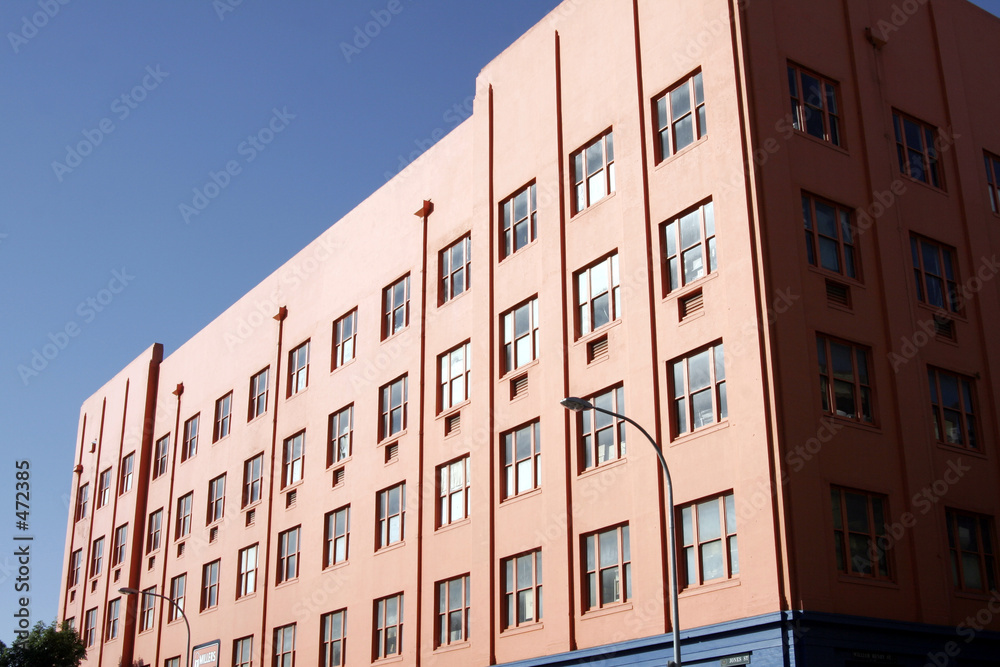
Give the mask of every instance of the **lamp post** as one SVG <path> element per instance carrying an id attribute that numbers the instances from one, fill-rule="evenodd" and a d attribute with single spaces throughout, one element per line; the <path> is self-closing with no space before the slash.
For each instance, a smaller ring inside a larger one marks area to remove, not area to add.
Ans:
<path id="1" fill-rule="evenodd" d="M 674 505 L 671 478 L 667 464 L 660 448 L 656 442 L 642 426 L 627 416 L 595 406 L 590 402 L 580 398 L 568 397 L 561 400 L 560 404 L 571 411 L 578 412 L 586 410 L 593 410 L 607 414 L 625 421 L 634 426 L 649 440 L 656 454 L 666 480 L 667 504 L 667 526 L 671 584 L 673 660 L 668 662 L 668 667 L 681 667 L 679 630 L 678 589 L 677 560 L 676 555 L 674 525 Z"/>
<path id="2" fill-rule="evenodd" d="M 187 632 L 187 649 L 185 661 L 186 667 L 190 667 L 191 649 L 191 631 L 188 619 L 182 607 L 170 598 L 164 595 L 153 592 L 143 591 L 133 588 L 123 587 L 118 589 L 120 593 L 127 595 L 152 596 L 161 598 L 168 601 L 181 615 L 185 623 Z"/>

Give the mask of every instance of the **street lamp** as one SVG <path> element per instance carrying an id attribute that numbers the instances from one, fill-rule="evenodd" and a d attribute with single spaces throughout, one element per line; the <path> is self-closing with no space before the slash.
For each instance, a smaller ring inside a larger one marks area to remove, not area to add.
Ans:
<path id="1" fill-rule="evenodd" d="M 679 631 L 678 582 L 674 527 L 674 505 L 671 478 L 669 470 L 661 450 L 656 442 L 642 426 L 627 416 L 598 407 L 583 399 L 575 397 L 568 397 L 561 400 L 560 404 L 571 411 L 578 412 L 586 410 L 594 410 L 616 417 L 633 425 L 647 438 L 653 447 L 663 471 L 666 480 L 667 502 L 667 527 L 670 564 L 672 616 L 673 655 L 673 661 L 668 661 L 668 667 L 681 667 Z"/>
<path id="2" fill-rule="evenodd" d="M 186 667 L 190 667 L 191 649 L 191 631 L 189 623 L 183 608 L 170 598 L 164 595 L 149 591 L 141 591 L 137 589 L 126 587 L 122 587 L 117 590 L 124 595 L 137 595 L 144 596 L 146 595 L 158 597 L 168 601 L 181 615 L 185 623 L 187 631 L 187 650 L 185 662 Z"/>

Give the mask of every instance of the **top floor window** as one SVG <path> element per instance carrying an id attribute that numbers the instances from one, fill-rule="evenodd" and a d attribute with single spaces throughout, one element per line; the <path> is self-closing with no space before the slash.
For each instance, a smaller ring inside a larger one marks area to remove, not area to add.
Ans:
<path id="1" fill-rule="evenodd" d="M 658 161 L 662 161 L 707 135 L 707 124 L 706 109 L 702 78 L 702 73 L 698 71 L 673 87 L 655 100 L 658 143 Z"/>
<path id="2" fill-rule="evenodd" d="M 289 397 L 298 393 L 306 388 L 308 384 L 309 354 L 310 341 L 308 340 L 289 352 L 288 387 L 286 395 Z"/>
<path id="3" fill-rule="evenodd" d="M 355 358 L 357 326 L 357 309 L 355 308 L 334 322 L 333 328 L 334 332 L 334 345 L 332 359 L 332 368 L 337 369 Z"/>
<path id="4" fill-rule="evenodd" d="M 125 456 L 122 460 L 120 475 L 120 487 L 119 494 L 130 491 L 132 487 L 134 460 L 134 451 Z"/>
<path id="5" fill-rule="evenodd" d="M 444 303 L 461 294 L 471 287 L 471 235 L 466 235 L 440 252 L 441 277 L 440 294 L 440 302 Z"/>
<path id="6" fill-rule="evenodd" d="M 803 193 L 802 205 L 808 260 L 811 265 L 855 279 L 860 278 L 857 262 L 855 243 L 851 226 L 851 214 L 848 208 Z"/>
<path id="7" fill-rule="evenodd" d="M 502 254 L 501 259 L 505 258 L 516 252 L 536 239 L 537 223 L 536 184 L 532 183 L 503 201 L 501 209 L 502 225 Z"/>
<path id="8" fill-rule="evenodd" d="M 836 83 L 821 76 L 789 63 L 787 70 L 791 102 L 791 115 L 793 128 L 837 146 L 842 146 L 840 126 L 841 122 L 838 101 L 838 87 Z"/>
<path id="9" fill-rule="evenodd" d="M 89 483 L 80 486 L 77 493 L 76 514 L 76 520 L 79 521 L 86 518 L 88 509 L 89 495 Z"/>
<path id="10" fill-rule="evenodd" d="M 901 172 L 917 180 L 939 188 L 944 188 L 944 183 L 938 159 L 938 150 L 935 144 L 936 128 L 897 111 L 893 111 L 893 123 L 899 168 Z"/>
<path id="11" fill-rule="evenodd" d="M 154 448 L 154 457 L 152 475 L 152 479 L 156 479 L 166 473 L 169 444 L 169 434 L 156 441 Z"/>
<path id="12" fill-rule="evenodd" d="M 197 415 L 187 420 L 184 425 L 183 437 L 184 437 L 181 457 L 183 461 L 194 456 L 197 452 L 198 435 L 200 415 Z"/>
<path id="13" fill-rule="evenodd" d="M 268 399 L 268 389 L 269 367 L 255 374 L 250 380 L 248 410 L 248 422 L 265 413 L 267 409 Z"/>
<path id="14" fill-rule="evenodd" d="M 573 214 L 579 213 L 615 191 L 616 186 L 613 139 L 613 132 L 610 130 L 571 155 L 573 188 Z"/>
<path id="15" fill-rule="evenodd" d="M 108 468 L 100 473 L 99 478 L 99 486 L 95 509 L 99 509 L 104 506 L 109 502 L 110 498 L 111 468 Z"/>
<path id="16" fill-rule="evenodd" d="M 383 290 L 383 311 L 382 340 L 388 338 L 408 326 L 409 312 L 409 290 L 410 276 L 407 274 Z"/>
<path id="17" fill-rule="evenodd" d="M 230 432 L 232 399 L 232 392 L 230 392 L 216 401 L 215 412 L 215 422 L 213 434 L 213 443 L 227 436 Z"/>

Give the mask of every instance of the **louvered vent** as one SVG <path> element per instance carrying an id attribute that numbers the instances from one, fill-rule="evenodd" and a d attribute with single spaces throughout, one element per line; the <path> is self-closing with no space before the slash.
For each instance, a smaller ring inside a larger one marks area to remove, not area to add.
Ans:
<path id="1" fill-rule="evenodd" d="M 526 373 L 515 378 L 510 381 L 510 392 L 511 400 L 526 395 L 528 388 L 528 377 Z"/>
<path id="2" fill-rule="evenodd" d="M 609 353 L 609 343 L 607 335 L 605 335 L 588 343 L 587 347 L 588 363 L 592 363 L 596 360 L 602 359 L 607 357 Z"/>
<path id="3" fill-rule="evenodd" d="M 678 300 L 679 318 L 682 321 L 704 310 L 704 304 L 703 293 L 701 289 L 689 295 Z"/>
<path id="4" fill-rule="evenodd" d="M 851 298 L 850 287 L 844 284 L 830 280 L 826 280 L 826 293 L 829 304 L 845 308 L 851 308 Z"/>

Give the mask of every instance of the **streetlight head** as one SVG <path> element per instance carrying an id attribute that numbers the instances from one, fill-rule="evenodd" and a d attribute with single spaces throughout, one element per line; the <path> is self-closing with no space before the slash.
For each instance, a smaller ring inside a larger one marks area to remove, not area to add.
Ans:
<path id="1" fill-rule="evenodd" d="M 561 400 L 559 404 L 568 409 L 577 412 L 585 410 L 593 409 L 593 405 L 589 402 L 583 399 L 575 397 L 568 397 Z"/>
<path id="2" fill-rule="evenodd" d="M 140 594 L 139 590 L 132 588 L 124 587 L 118 588 L 118 592 L 127 595 Z"/>

